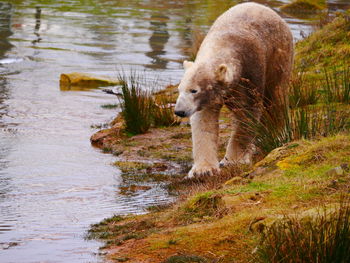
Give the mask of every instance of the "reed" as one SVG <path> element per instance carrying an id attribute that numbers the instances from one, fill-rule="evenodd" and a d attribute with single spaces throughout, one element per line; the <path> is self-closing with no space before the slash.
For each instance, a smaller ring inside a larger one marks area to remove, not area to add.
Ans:
<path id="1" fill-rule="evenodd" d="M 180 119 L 175 116 L 174 111 L 173 105 L 170 97 L 164 94 L 159 94 L 155 96 L 155 103 L 154 108 L 152 113 L 153 115 L 153 125 L 156 127 L 165 127 L 172 126 L 180 124 Z"/>
<path id="2" fill-rule="evenodd" d="M 121 113 L 125 123 L 125 132 L 131 135 L 142 134 L 147 132 L 152 127 L 166 127 L 180 124 L 179 119 L 174 114 L 173 106 L 171 102 L 171 98 L 163 94 L 158 94 L 154 95 L 154 91 L 158 85 L 157 80 L 148 81 L 144 74 L 138 73 L 135 71 L 130 71 L 129 75 L 122 71 L 118 77 L 121 81 L 121 95 L 120 97 Z"/>
<path id="3" fill-rule="evenodd" d="M 342 202 L 335 210 L 327 209 L 311 217 L 297 218 L 299 217 L 286 217 L 282 220 L 276 222 L 269 227 L 263 233 L 261 241 L 257 251 L 257 261 L 267 263 L 290 263 L 294 262 L 303 263 L 329 263 L 334 262 L 341 263 L 350 262 L 350 206 L 348 200 Z"/>
<path id="4" fill-rule="evenodd" d="M 241 141 L 246 141 L 246 137 L 251 138 L 252 142 L 256 147 L 259 154 L 265 155 L 274 149 L 294 140 L 305 139 L 313 139 L 319 137 L 323 137 L 330 136 L 343 131 L 350 131 L 350 109 L 334 103 L 318 105 L 313 105 L 291 109 L 286 102 L 268 105 L 270 106 L 264 106 L 259 110 L 263 113 L 258 117 L 247 110 L 244 115 L 240 120 L 244 128 L 242 135 Z"/>
<path id="5" fill-rule="evenodd" d="M 340 67 L 333 67 L 330 69 L 324 68 L 324 75 L 325 77 L 323 83 L 323 87 L 324 87 L 323 91 L 325 98 L 326 103 L 338 102 L 348 104 L 350 103 L 350 66 L 344 66 Z"/>
<path id="6" fill-rule="evenodd" d="M 118 77 L 122 84 L 121 87 L 122 95 L 120 100 L 121 110 L 121 115 L 123 116 L 125 123 L 125 131 L 132 135 L 140 134 L 144 133 L 148 131 L 152 124 L 152 114 L 154 106 L 154 102 L 152 96 L 152 92 L 142 87 L 144 80 L 141 75 L 132 70 L 128 76 L 125 72 L 119 73 L 119 77 Z"/>
<path id="7" fill-rule="evenodd" d="M 302 107 L 315 104 L 319 101 L 320 95 L 318 88 L 315 82 L 308 82 L 305 75 L 305 72 L 301 72 L 299 73 L 294 75 L 291 79 L 289 87 L 289 99 L 290 107 L 293 108 Z"/>

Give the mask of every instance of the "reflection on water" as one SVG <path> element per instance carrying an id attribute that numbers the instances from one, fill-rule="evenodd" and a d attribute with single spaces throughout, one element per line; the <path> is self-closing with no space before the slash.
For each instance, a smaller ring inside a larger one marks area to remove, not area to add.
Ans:
<path id="1" fill-rule="evenodd" d="M 89 138 L 93 131 L 89 126 L 106 122 L 116 116 L 114 110 L 105 110 L 99 105 L 115 103 L 115 98 L 98 90 L 59 91 L 59 77 L 61 73 L 84 72 L 115 76 L 116 68 L 131 66 L 136 69 L 151 69 L 152 76 L 158 76 L 165 82 L 178 82 L 183 72 L 180 62 L 187 57 L 192 40 L 191 31 L 195 28 L 206 31 L 218 15 L 239 1 L 230 0 L 202 1 L 198 0 L 168 1 L 133 0 L 129 1 L 89 0 L 12 0 L 11 4 L 0 0 L 0 261 L 5 263 L 16 262 L 98 262 L 96 255 L 99 243 L 91 241 L 84 241 L 83 236 L 89 225 L 115 213 L 143 212 L 148 205 L 168 201 L 168 197 L 161 187 L 146 189 L 131 195 L 121 195 L 118 187 L 124 183 L 117 168 L 110 165 L 116 159 L 112 156 L 103 154 L 90 146 Z M 300 38 L 300 31 L 310 32 L 309 20 L 303 20 L 282 14 L 289 24 L 296 38 Z M 260 0 L 277 9 L 288 0 L 276 1 Z M 334 9 L 346 6 L 346 1 L 329 1 L 329 5 Z"/>
<path id="2" fill-rule="evenodd" d="M 164 49 L 164 48 L 170 37 L 167 28 L 167 22 L 169 19 L 169 17 L 159 14 L 157 15 L 152 15 L 150 25 L 151 23 L 150 31 L 154 32 L 149 39 L 149 43 L 152 50 L 146 53 L 147 56 L 151 58 L 151 65 L 146 65 L 146 67 L 157 69 L 166 69 L 167 65 L 167 61 L 161 57 L 167 52 Z"/>
<path id="3" fill-rule="evenodd" d="M 0 60 L 4 55 L 12 46 L 13 45 L 9 42 L 8 38 L 12 33 L 10 29 L 11 17 L 12 11 L 12 6 L 10 3 L 6 3 L 0 2 Z"/>
<path id="4" fill-rule="evenodd" d="M 35 23 L 34 34 L 36 37 L 37 38 L 32 41 L 33 45 L 34 44 L 38 42 L 40 42 L 41 38 L 40 37 L 39 30 L 40 32 L 41 20 L 41 8 L 37 6 L 36 8 L 35 17 Z"/>

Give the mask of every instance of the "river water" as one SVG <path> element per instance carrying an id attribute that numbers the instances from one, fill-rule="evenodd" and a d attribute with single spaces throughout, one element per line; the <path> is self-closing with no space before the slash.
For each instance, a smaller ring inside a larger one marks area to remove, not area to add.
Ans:
<path id="1" fill-rule="evenodd" d="M 43 0 L 14 0 L 9 2 L 0 1 L 0 263 L 39 262 L 98 262 L 102 260 L 98 255 L 98 242 L 84 240 L 84 235 L 90 224 L 114 214 L 141 213 L 149 205 L 167 201 L 169 197 L 159 186 L 130 196 L 120 195 L 118 187 L 122 182 L 119 170 L 111 164 L 116 158 L 92 147 L 88 139 L 95 130 L 90 126 L 110 121 L 116 114 L 116 110 L 103 109 L 100 105 L 116 103 L 115 98 L 105 94 L 99 89 L 64 91 L 59 88 L 60 73 L 83 72 L 115 76 L 118 69 L 131 67 L 138 70 L 148 70 L 150 75 L 157 77 L 166 83 L 177 83 L 183 73 L 181 61 L 188 57 L 191 44 L 191 29 L 206 30 L 217 16 L 237 1 L 222 0 L 212 1 L 189 0 L 185 1 L 137 0 L 123 1 L 61 0 L 57 1 Z M 282 14 L 289 24 L 296 39 L 310 32 L 312 17 L 301 19 Z M 346 8 L 346 1 L 330 1 L 331 9 Z M 286 1 L 258 1 L 276 8 Z"/>

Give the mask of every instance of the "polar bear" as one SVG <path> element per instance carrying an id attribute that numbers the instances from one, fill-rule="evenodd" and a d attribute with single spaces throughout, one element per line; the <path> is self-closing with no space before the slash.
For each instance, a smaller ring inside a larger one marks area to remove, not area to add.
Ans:
<path id="1" fill-rule="evenodd" d="M 230 8 L 215 21 L 202 43 L 194 62 L 183 61 L 185 72 L 179 86 L 179 94 L 175 107 L 175 114 L 181 117 L 190 117 L 192 136 L 194 164 L 187 177 L 206 174 L 212 175 L 218 172 L 221 165 L 225 165 L 237 163 L 251 163 L 254 150 L 253 139 L 248 137 L 244 140 L 238 139 L 244 132 L 239 114 L 233 105 L 238 101 L 258 119 L 261 114 L 261 107 L 255 107 L 256 103 L 262 102 L 267 98 L 274 103 L 278 100 L 278 95 L 286 94 L 293 61 L 293 37 L 288 26 L 279 15 L 269 8 L 255 3 L 243 3 Z M 217 155 L 219 126 L 218 121 L 220 110 L 224 104 L 232 111 L 234 127 L 228 143 L 224 159 L 219 163 Z"/>

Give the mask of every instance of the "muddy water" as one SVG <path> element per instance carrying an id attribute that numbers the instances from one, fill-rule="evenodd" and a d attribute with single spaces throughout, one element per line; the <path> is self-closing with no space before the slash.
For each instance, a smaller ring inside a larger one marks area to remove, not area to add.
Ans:
<path id="1" fill-rule="evenodd" d="M 167 1 L 133 0 L 129 1 L 29 0 L 14 0 L 9 2 L 0 1 L 0 262 L 98 262 L 98 242 L 84 240 L 84 234 L 89 225 L 115 213 L 141 213 L 147 205 L 168 201 L 169 197 L 159 186 L 130 196 L 120 195 L 118 188 L 122 181 L 119 170 L 111 164 L 115 158 L 89 146 L 89 137 L 94 131 L 91 125 L 107 122 L 116 114 L 116 110 L 107 110 L 99 107 L 104 104 L 115 103 L 115 99 L 99 90 L 60 91 L 58 83 L 60 73 L 79 71 L 114 76 L 116 69 L 132 67 L 141 70 L 146 69 L 166 83 L 179 81 L 182 71 L 180 62 L 189 55 L 188 48 L 191 44 L 191 29 L 196 28 L 206 30 L 216 17 L 235 2 L 226 0 L 214 1 Z M 301 19 L 283 15 L 290 25 L 296 38 L 309 32 L 311 17 Z M 344 8 L 347 1 L 331 1 L 331 9 Z M 276 8 L 282 3 L 275 1 L 260 1 Z"/>

